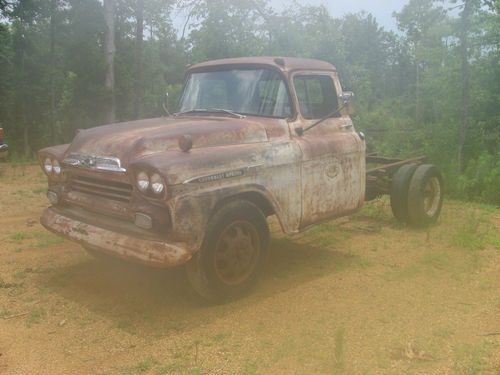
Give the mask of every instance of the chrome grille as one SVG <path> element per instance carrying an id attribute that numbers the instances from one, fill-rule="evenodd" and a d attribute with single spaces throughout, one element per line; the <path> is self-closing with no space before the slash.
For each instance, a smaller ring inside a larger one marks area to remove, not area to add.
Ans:
<path id="1" fill-rule="evenodd" d="M 131 184 L 120 182 L 88 177 L 74 175 L 71 177 L 70 182 L 71 190 L 91 195 L 102 197 L 113 200 L 124 202 L 128 202 L 130 201 L 133 188 Z"/>

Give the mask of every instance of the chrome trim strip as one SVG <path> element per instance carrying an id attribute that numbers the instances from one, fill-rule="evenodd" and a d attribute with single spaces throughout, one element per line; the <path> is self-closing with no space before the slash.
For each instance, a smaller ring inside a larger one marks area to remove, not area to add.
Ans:
<path id="1" fill-rule="evenodd" d="M 73 167 L 92 169 L 115 172 L 125 173 L 126 169 L 121 166 L 121 162 L 119 158 L 80 154 L 70 154 L 61 162 L 65 165 Z"/>

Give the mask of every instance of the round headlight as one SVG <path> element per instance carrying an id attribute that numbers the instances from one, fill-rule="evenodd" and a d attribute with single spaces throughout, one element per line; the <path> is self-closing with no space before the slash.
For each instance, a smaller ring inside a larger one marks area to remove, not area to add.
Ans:
<path id="1" fill-rule="evenodd" d="M 159 195 L 159 194 L 163 193 L 165 189 L 165 185 L 163 180 L 160 175 L 159 175 L 155 173 L 151 177 L 151 189 L 153 192 L 154 193 Z"/>
<path id="2" fill-rule="evenodd" d="M 44 169 L 47 174 L 50 174 L 52 171 L 53 165 L 52 167 L 52 162 L 48 157 L 44 162 Z"/>
<path id="3" fill-rule="evenodd" d="M 52 171 L 57 175 L 59 175 L 61 172 L 61 167 L 58 161 L 57 160 L 53 160 L 52 167 Z"/>
<path id="4" fill-rule="evenodd" d="M 150 183 L 149 176 L 144 172 L 139 172 L 137 175 L 137 184 L 138 188 L 141 192 L 145 192 L 149 187 Z"/>

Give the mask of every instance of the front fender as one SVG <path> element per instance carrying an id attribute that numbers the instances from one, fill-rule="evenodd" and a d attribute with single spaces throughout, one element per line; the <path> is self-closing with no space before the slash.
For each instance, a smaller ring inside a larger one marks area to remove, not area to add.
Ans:
<path id="1" fill-rule="evenodd" d="M 189 247 L 192 251 L 196 251 L 201 247 L 209 221 L 217 209 L 224 202 L 236 198 L 247 199 L 251 196 L 258 196 L 270 205 L 274 213 L 280 218 L 281 209 L 271 194 L 262 186 L 254 184 L 227 187 L 203 192 L 195 192 L 174 198 L 169 202 L 172 222 L 172 231 L 176 240 L 187 243 Z"/>

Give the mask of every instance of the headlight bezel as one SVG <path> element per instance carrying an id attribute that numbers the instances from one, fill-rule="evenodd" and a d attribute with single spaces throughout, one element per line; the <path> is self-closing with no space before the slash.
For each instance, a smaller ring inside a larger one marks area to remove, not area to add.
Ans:
<path id="1" fill-rule="evenodd" d="M 52 159 L 52 173 L 56 175 L 56 176 L 60 176 L 62 172 L 62 170 L 60 162 L 56 159 Z"/>
<path id="2" fill-rule="evenodd" d="M 53 167 L 52 159 L 50 157 L 46 157 L 43 163 L 43 169 L 46 174 L 49 175 L 52 173 Z"/>
<path id="3" fill-rule="evenodd" d="M 150 184 L 150 178 L 148 173 L 144 171 L 139 171 L 136 175 L 135 180 L 136 178 L 136 185 L 139 191 L 143 193 L 145 193 L 149 190 Z"/>
<path id="4" fill-rule="evenodd" d="M 165 189 L 165 183 L 163 178 L 157 173 L 153 173 L 150 177 L 150 188 L 153 193 L 157 196 L 161 196 L 164 193 Z"/>
<path id="5" fill-rule="evenodd" d="M 157 171 L 145 169 L 141 169 L 136 171 L 134 175 L 135 183 L 134 183 L 139 192 L 151 198 L 160 199 L 166 195 L 167 191 L 167 185 L 162 175 Z M 140 181 L 145 181 L 147 177 L 148 184 L 140 184 L 139 180 Z"/>

